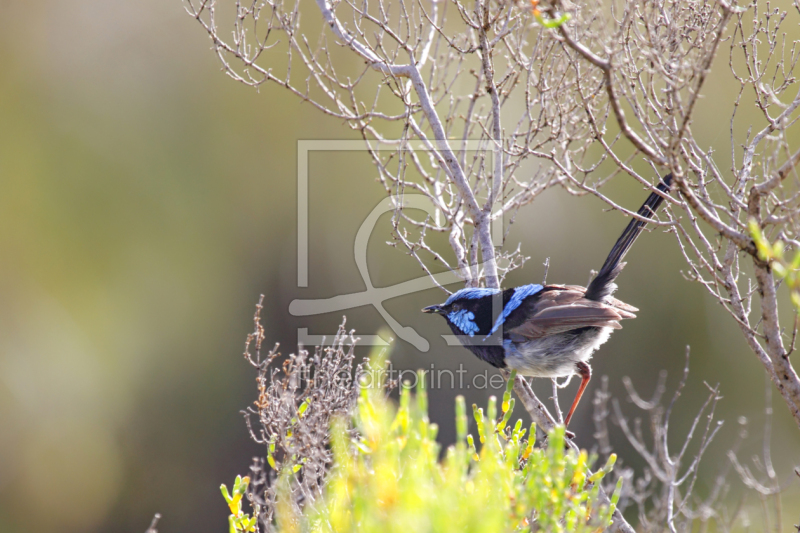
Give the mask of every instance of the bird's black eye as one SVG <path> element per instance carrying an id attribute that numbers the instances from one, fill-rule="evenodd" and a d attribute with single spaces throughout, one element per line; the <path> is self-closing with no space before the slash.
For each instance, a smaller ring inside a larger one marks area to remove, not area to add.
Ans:
<path id="1" fill-rule="evenodd" d="M 462 307 L 458 304 L 453 304 L 450 308 L 449 310 L 455 312 L 459 311 L 461 308 Z"/>

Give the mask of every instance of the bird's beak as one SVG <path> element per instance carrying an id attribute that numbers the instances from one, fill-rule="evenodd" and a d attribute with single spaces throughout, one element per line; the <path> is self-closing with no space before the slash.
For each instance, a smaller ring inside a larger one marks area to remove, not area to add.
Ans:
<path id="1" fill-rule="evenodd" d="M 433 305 L 423 308 L 422 311 L 424 313 L 436 313 L 440 314 L 444 312 L 440 305 Z"/>

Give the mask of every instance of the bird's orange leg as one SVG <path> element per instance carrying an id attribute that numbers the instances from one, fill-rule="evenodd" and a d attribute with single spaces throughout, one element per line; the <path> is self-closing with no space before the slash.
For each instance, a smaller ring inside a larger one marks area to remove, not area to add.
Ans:
<path id="1" fill-rule="evenodd" d="M 576 364 L 578 374 L 581 376 L 581 383 L 571 407 L 565 420 L 565 428 L 569 425 L 570 421 L 579 402 L 591 378 L 591 369 L 589 365 L 583 362 L 580 362 Z"/>

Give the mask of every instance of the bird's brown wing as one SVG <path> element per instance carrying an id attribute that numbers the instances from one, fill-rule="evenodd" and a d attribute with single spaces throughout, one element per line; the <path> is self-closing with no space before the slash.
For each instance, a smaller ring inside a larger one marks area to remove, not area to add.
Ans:
<path id="1" fill-rule="evenodd" d="M 611 296 L 607 296 L 604 301 L 604 302 L 612 307 L 631 313 L 635 313 L 639 311 L 639 309 Z M 581 286 L 569 285 L 563 287 L 568 290 L 581 293 L 582 297 L 585 293 L 587 289 Z M 624 317 L 627 318 L 636 318 L 634 317 Z"/>
<path id="2" fill-rule="evenodd" d="M 615 329 L 621 329 L 619 321 L 623 319 L 635 318 L 633 312 L 637 309 L 618 300 L 608 297 L 604 303 L 584 298 L 585 288 L 577 286 L 550 286 L 548 290 L 542 292 L 539 298 L 532 302 L 526 311 L 527 320 L 505 331 L 510 335 L 517 335 L 529 338 L 538 338 L 584 327 L 607 327 Z"/>

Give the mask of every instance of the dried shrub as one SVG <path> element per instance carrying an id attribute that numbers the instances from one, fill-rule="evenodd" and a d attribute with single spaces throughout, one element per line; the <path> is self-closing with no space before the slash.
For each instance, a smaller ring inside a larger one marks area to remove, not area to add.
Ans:
<path id="1" fill-rule="evenodd" d="M 363 372 L 363 363 L 355 363 L 356 339 L 351 332 L 346 332 L 344 321 L 329 346 L 316 346 L 311 353 L 301 347 L 296 352 L 283 359 L 276 344 L 267 354 L 262 356 L 264 330 L 260 323 L 263 296 L 259 301 L 254 319 L 255 330 L 247 338 L 244 356 L 257 370 L 258 400 L 244 411 L 246 422 L 252 439 L 266 448 L 264 457 L 255 458 L 251 468 L 251 481 L 248 491 L 249 500 L 260 507 L 259 521 L 264 531 L 271 531 L 276 509 L 278 473 L 285 469 L 293 470 L 291 485 L 285 493 L 291 495 L 289 503 L 298 511 L 303 504 L 315 501 L 321 493 L 325 477 L 332 460 L 330 427 L 334 418 L 344 416 L 351 412 L 358 396 L 358 378 Z"/>

